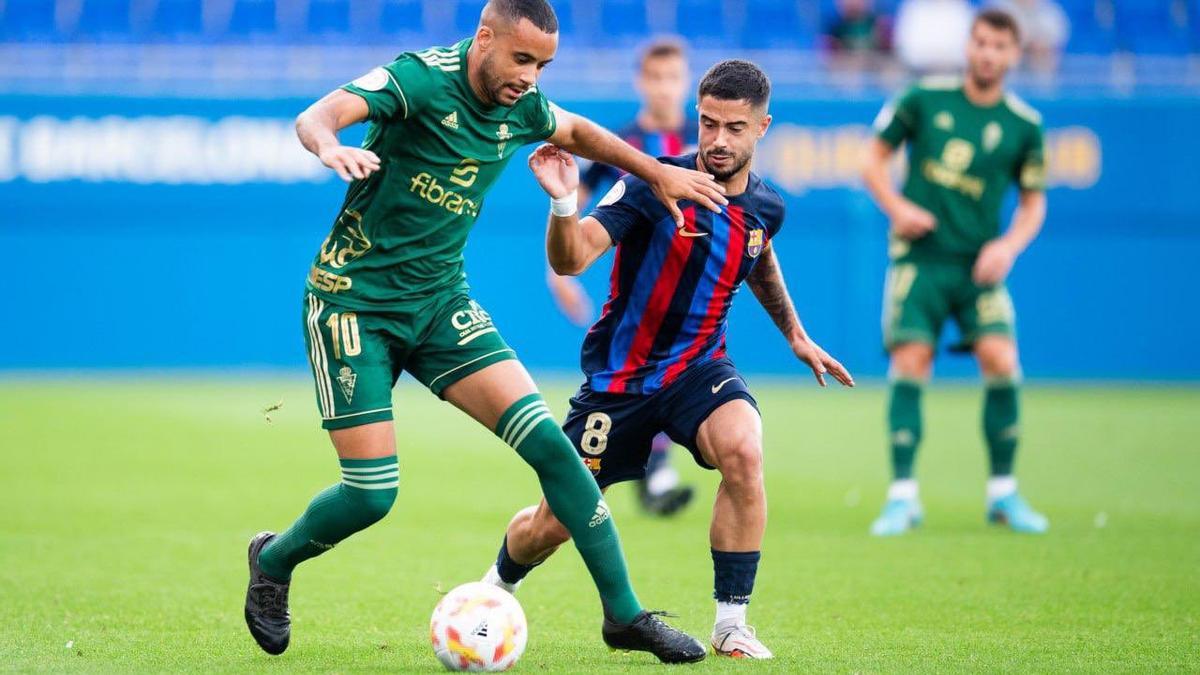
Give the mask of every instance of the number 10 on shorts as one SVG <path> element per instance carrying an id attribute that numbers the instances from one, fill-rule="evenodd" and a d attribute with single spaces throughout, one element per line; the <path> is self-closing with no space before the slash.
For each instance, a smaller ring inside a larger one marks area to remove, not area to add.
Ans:
<path id="1" fill-rule="evenodd" d="M 356 312 L 337 313 L 329 314 L 326 325 L 330 330 L 334 358 L 341 361 L 343 354 L 348 357 L 360 355 L 361 351 L 361 346 Z"/>

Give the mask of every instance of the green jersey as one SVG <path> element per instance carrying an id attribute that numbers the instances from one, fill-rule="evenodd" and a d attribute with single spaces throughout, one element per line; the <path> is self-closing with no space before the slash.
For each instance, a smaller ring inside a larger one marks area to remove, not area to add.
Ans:
<path id="1" fill-rule="evenodd" d="M 935 259 L 968 260 L 974 258 L 985 243 L 999 235 L 1001 203 L 1010 185 L 1015 183 L 1023 190 L 1044 190 L 1043 138 L 1040 115 L 1011 92 L 991 107 L 980 107 L 967 100 L 961 79 L 927 77 L 885 107 L 876 120 L 877 136 L 894 148 L 907 141 L 908 173 L 903 189 L 904 196 L 934 214 L 938 224 L 931 233 L 915 241 L 893 240 L 890 248 L 893 259 Z"/>
<path id="2" fill-rule="evenodd" d="M 394 62 L 373 70 L 342 88 L 367 100 L 370 126 L 363 145 L 381 158 L 381 168 L 366 179 L 353 181 L 331 232 L 318 253 L 308 276 L 308 288 L 315 294 L 340 306 L 366 310 L 387 308 L 422 300 L 442 291 L 466 291 L 463 253 L 469 231 L 481 212 L 484 196 L 520 146 L 552 136 L 556 126 L 552 104 L 534 87 L 510 107 L 483 104 L 472 90 L 467 78 L 467 52 L 473 40 L 468 39 L 448 48 L 435 48 L 401 54 Z"/>

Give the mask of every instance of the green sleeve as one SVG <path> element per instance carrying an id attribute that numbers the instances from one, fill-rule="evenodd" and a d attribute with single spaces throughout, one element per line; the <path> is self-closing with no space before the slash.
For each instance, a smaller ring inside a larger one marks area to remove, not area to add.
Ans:
<path id="1" fill-rule="evenodd" d="M 535 88 L 523 97 L 529 101 L 523 101 L 525 122 L 529 131 L 529 136 L 525 139 L 526 143 L 540 142 L 550 137 L 556 130 L 557 122 L 554 111 L 555 107 L 539 89 Z"/>
<path id="2" fill-rule="evenodd" d="M 877 136 L 893 148 L 899 147 L 904 141 L 914 137 L 918 126 L 919 118 L 919 90 L 914 85 L 901 95 L 886 104 L 877 117 L 874 125 Z"/>
<path id="3" fill-rule="evenodd" d="M 1023 151 L 1014 177 L 1022 191 L 1044 191 L 1046 187 L 1043 128 L 1040 124 L 1032 128 L 1032 132 Z"/>
<path id="4" fill-rule="evenodd" d="M 432 80 L 428 66 L 412 55 L 404 54 L 391 63 L 374 69 L 350 83 L 344 85 L 342 89 L 362 97 L 368 103 L 369 119 L 376 122 L 406 119 L 421 108 L 431 96 Z"/>

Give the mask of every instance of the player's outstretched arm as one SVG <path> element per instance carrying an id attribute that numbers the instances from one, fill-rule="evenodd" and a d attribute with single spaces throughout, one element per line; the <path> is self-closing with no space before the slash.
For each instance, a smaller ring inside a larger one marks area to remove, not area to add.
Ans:
<path id="1" fill-rule="evenodd" d="M 349 125 L 368 119 L 368 107 L 366 101 L 358 95 L 340 89 L 332 92 L 314 103 L 297 117 L 295 124 L 297 135 L 305 148 L 319 158 L 324 165 L 336 171 L 344 181 L 366 178 L 380 167 L 380 160 L 373 152 L 359 148 L 341 145 L 337 137 L 337 132 Z"/>
<path id="2" fill-rule="evenodd" d="M 583 117 L 555 108 L 556 130 L 548 140 L 556 146 L 594 161 L 617 167 L 644 180 L 670 212 L 678 225 L 683 226 L 684 220 L 677 202 L 683 200 L 693 201 L 715 212 L 721 211 L 719 205 L 727 204 L 722 188 L 711 175 L 681 167 L 665 164 L 637 150 L 611 132 Z"/>
<path id="3" fill-rule="evenodd" d="M 889 172 L 889 168 L 895 149 L 880 138 L 874 138 L 869 142 L 864 154 L 862 174 L 865 186 L 875 202 L 888 217 L 894 234 L 904 239 L 913 240 L 926 235 L 936 227 L 936 219 L 932 214 L 904 197 L 895 187 Z"/>
<path id="4" fill-rule="evenodd" d="M 974 282 L 983 286 L 995 285 L 1004 281 L 1018 256 L 1028 247 L 1041 231 L 1045 219 L 1047 207 L 1045 193 L 1040 190 L 1023 190 L 1020 194 L 1017 207 L 1014 212 L 1010 226 L 1005 234 L 985 245 L 977 258 L 973 271 Z"/>
<path id="5" fill-rule="evenodd" d="M 787 340 L 796 356 L 811 368 L 818 382 L 822 387 L 826 386 L 825 374 L 830 374 L 844 386 L 853 387 L 854 381 L 852 375 L 808 336 L 796 312 L 784 281 L 781 269 L 772 247 L 768 245 L 746 280 L 755 296 Z"/>
<path id="6" fill-rule="evenodd" d="M 551 198 L 551 212 L 547 232 L 547 256 L 552 269 L 555 274 L 574 276 L 583 272 L 612 245 L 611 236 L 595 218 L 589 217 L 580 220 L 578 216 L 578 199 L 579 173 L 578 166 L 569 152 L 552 144 L 545 144 L 536 149 L 529 159 L 529 165 L 539 183 Z"/>

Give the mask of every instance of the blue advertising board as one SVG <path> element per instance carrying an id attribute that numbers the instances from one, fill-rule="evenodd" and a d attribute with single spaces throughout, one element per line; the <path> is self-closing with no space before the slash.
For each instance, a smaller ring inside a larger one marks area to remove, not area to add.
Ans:
<path id="1" fill-rule="evenodd" d="M 10 307 L 0 339 L 0 369 L 235 367 L 299 367 L 303 362 L 300 296 L 307 267 L 333 219 L 345 186 L 298 146 L 291 120 L 309 101 L 0 96 L 0 248 L 5 254 Z M 1196 196 L 1194 162 L 1200 143 L 1191 128 L 1200 116 L 1200 99 L 1034 100 L 1045 118 L 1050 169 L 1049 215 L 1044 234 L 1019 261 L 1009 284 L 1019 312 L 1021 349 L 1027 376 L 1045 378 L 1200 379 L 1194 336 L 1200 331 L 1191 265 L 1200 257 L 1200 203 Z M 761 145 L 755 166 L 786 195 L 789 218 L 776 244 L 798 308 L 813 334 L 860 375 L 883 375 L 879 314 L 884 273 L 886 222 L 860 188 L 857 155 L 882 100 L 780 100 L 773 102 L 775 125 Z M 468 250 L 468 272 L 475 294 L 531 369 L 576 370 L 582 332 L 559 315 L 545 289 L 544 226 L 547 202 L 518 156 L 485 202 Z M 748 292 L 733 308 L 729 342 L 730 354 L 747 372 L 799 374 L 803 371 Z M 614 127 L 634 114 L 635 104 L 558 103 Z M 598 304 L 606 288 L 607 258 L 582 278 Z M 939 362 L 939 373 L 973 374 L 970 360 L 947 356 Z"/>

